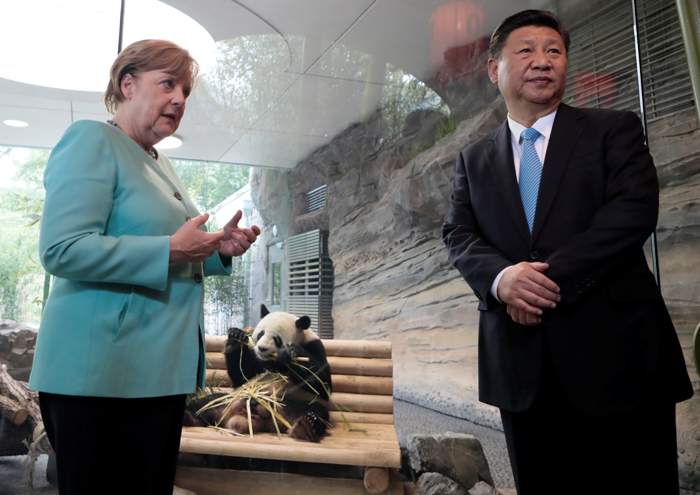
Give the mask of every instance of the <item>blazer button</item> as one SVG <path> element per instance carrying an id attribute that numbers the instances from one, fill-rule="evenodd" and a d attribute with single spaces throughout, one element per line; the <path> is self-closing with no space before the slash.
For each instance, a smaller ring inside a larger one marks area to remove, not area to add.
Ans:
<path id="1" fill-rule="evenodd" d="M 182 201 L 182 195 L 177 191 L 175 191 L 174 194 L 174 196 L 177 200 Z"/>
<path id="2" fill-rule="evenodd" d="M 196 273 L 193 275 L 193 279 L 197 284 L 202 283 L 203 278 L 201 273 Z"/>
<path id="3" fill-rule="evenodd" d="M 540 254 L 537 250 L 533 250 L 530 254 L 530 260 L 533 261 L 538 261 L 542 258 L 540 258 Z"/>

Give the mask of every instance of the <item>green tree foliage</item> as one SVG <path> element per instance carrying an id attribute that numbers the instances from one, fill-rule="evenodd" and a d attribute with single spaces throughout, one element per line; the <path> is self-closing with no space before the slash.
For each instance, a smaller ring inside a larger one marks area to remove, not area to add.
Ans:
<path id="1" fill-rule="evenodd" d="M 249 179 L 249 167 L 229 164 L 225 163 L 184 160 L 172 160 L 173 166 L 178 176 L 185 185 L 191 198 L 202 212 L 207 212 L 248 183 Z"/>
<path id="2" fill-rule="evenodd" d="M 173 165 L 179 177 L 185 185 L 190 196 L 202 213 L 212 211 L 216 206 L 247 184 L 249 180 L 249 167 L 222 163 L 202 162 L 182 160 L 173 160 Z M 234 259 L 232 263 L 232 273 L 230 277 L 209 277 L 206 282 L 205 301 L 205 312 L 208 316 L 208 333 L 222 333 L 232 325 L 243 326 L 247 324 L 246 308 L 249 294 L 247 276 L 249 264 L 248 255 Z M 215 230 L 222 226 L 209 224 L 208 229 Z"/>
<path id="3" fill-rule="evenodd" d="M 3 226 L 3 234 L 0 238 L 0 319 L 11 319 L 36 325 L 40 317 L 44 276 L 43 269 L 38 259 L 38 229 L 44 195 L 42 180 L 43 172 L 48 156 L 48 150 L 35 150 L 0 148 L 0 156 L 4 171 L 0 188 L 0 220 Z"/>
<path id="4" fill-rule="evenodd" d="M 450 112 L 448 107 L 443 101 L 438 94 L 423 82 L 397 68 L 388 68 L 385 75 L 386 86 L 381 108 L 384 121 L 387 127 L 387 137 L 390 141 L 396 139 L 400 136 L 407 118 L 411 113 L 417 110 L 432 110 L 441 112 L 447 116 Z M 445 127 L 444 132 L 450 133 L 449 129 Z"/>

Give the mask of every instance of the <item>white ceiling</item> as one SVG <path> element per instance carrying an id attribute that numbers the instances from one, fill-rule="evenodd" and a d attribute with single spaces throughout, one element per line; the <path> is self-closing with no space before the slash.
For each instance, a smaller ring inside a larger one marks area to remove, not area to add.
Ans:
<path id="1" fill-rule="evenodd" d="M 479 36 L 490 32 L 501 18 L 513 11 L 544 3 L 535 1 L 392 0 L 165 0 L 171 5 L 198 21 L 216 41 L 220 56 L 225 55 L 226 49 L 242 54 L 219 64 L 218 71 L 205 74 L 188 101 L 188 110 L 177 133 L 184 141 L 183 147 L 166 152 L 170 157 L 289 168 L 351 124 L 363 120 L 377 108 L 386 88 L 386 70 L 397 68 L 422 80 L 428 80 L 436 68 L 431 20 L 434 11 L 445 5 L 458 3 L 470 5 L 483 13 Z M 19 119 L 31 123 L 29 128 L 15 129 L 0 124 L 0 144 L 43 147 L 52 147 L 72 120 L 108 118 L 99 93 L 52 89 L 0 79 L 0 120 Z M 81 19 L 76 18 L 74 26 L 63 26 L 66 30 L 81 29 Z M 32 19 L 27 19 L 28 30 Z"/>

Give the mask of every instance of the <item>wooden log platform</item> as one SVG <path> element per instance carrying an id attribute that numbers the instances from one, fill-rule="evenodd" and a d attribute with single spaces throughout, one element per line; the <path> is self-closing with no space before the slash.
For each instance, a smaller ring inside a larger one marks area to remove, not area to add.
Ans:
<path id="1" fill-rule="evenodd" d="M 287 474 L 277 474 L 224 470 L 203 470 L 199 468 L 182 468 L 178 473 L 178 486 L 196 491 L 199 495 L 235 493 L 263 494 L 267 495 L 303 493 L 309 495 L 363 494 L 374 493 L 385 495 L 404 494 L 404 485 L 396 481 L 396 474 L 401 465 L 400 449 L 394 425 L 393 406 L 393 367 L 390 342 L 379 341 L 324 340 L 332 375 L 333 392 L 330 398 L 330 417 L 333 424 L 324 438 L 318 443 L 300 441 L 283 434 L 258 433 L 253 436 L 233 434 L 211 428 L 183 427 L 180 450 L 184 453 L 217 455 L 362 467 L 365 473 L 364 480 L 329 479 Z M 227 373 L 223 352 L 227 337 L 220 336 L 206 338 L 207 384 L 217 390 L 229 391 L 231 384 Z"/>

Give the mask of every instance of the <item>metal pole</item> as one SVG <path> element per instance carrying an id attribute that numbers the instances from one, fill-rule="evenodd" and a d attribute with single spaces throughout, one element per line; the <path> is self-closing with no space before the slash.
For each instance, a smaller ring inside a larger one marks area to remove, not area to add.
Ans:
<path id="1" fill-rule="evenodd" d="M 121 0 L 120 17 L 119 22 L 119 26 L 118 49 L 118 55 L 122 51 L 123 41 L 124 14 L 125 12 L 125 0 Z"/>
<path id="2" fill-rule="evenodd" d="M 637 75 L 637 80 L 639 99 L 641 121 L 643 126 L 643 131 L 648 145 L 647 132 L 647 124 L 644 87 L 642 71 L 641 52 L 640 42 L 638 28 L 639 28 L 638 19 L 637 4 L 636 0 L 631 0 L 633 21 L 633 27 L 635 47 L 635 52 Z M 657 285 L 660 287 L 660 272 L 658 256 L 658 249 L 656 233 L 657 232 L 653 231 L 650 238 L 651 244 L 652 268 Z"/>

